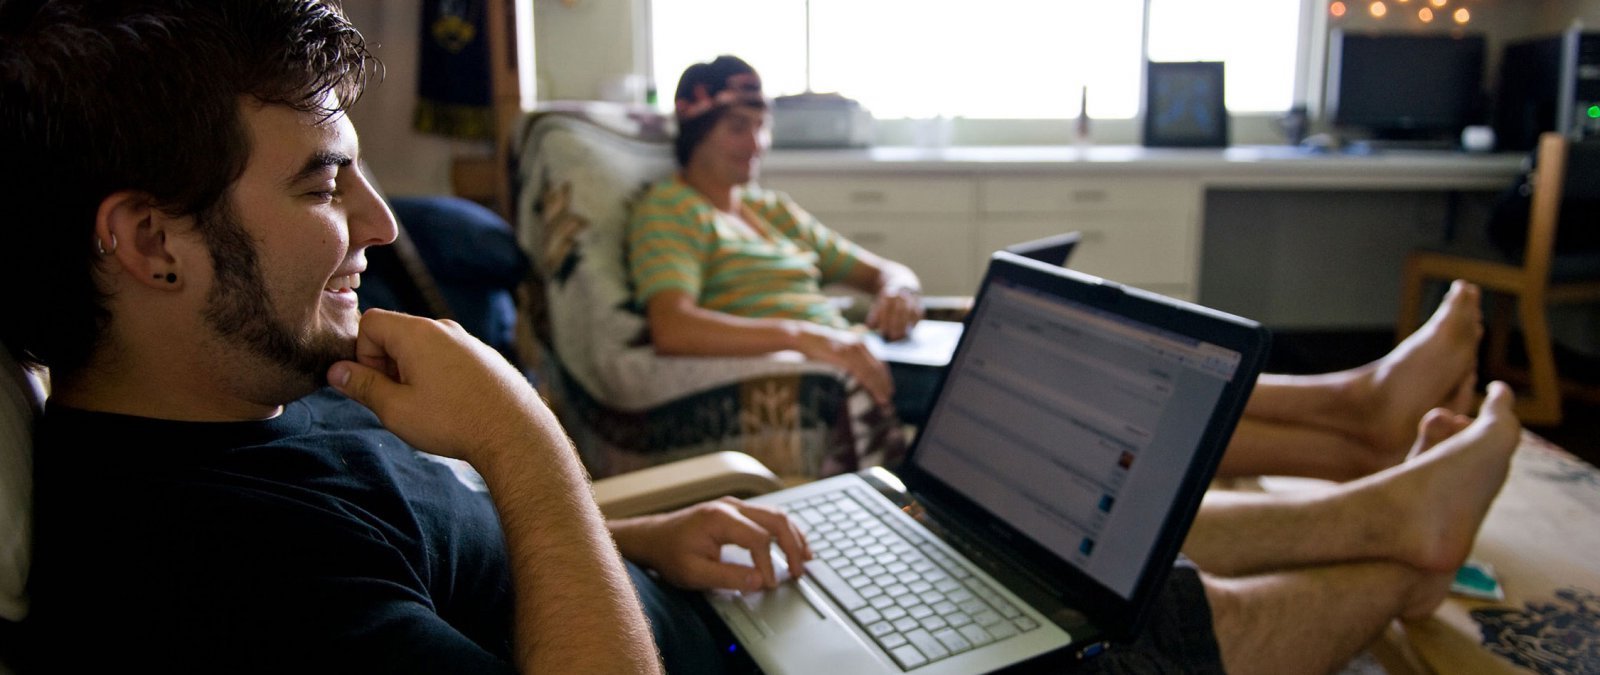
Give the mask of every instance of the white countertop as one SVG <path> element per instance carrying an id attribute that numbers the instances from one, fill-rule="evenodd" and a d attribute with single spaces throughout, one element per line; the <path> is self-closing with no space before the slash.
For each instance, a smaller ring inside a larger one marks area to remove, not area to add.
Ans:
<path id="1" fill-rule="evenodd" d="M 1090 146 L 956 146 L 940 148 L 897 146 L 831 150 L 776 149 L 763 161 L 768 172 L 783 174 L 835 173 L 910 174 L 1033 174 L 1091 177 L 1112 174 L 1138 174 L 1193 177 L 1212 188 L 1479 189 L 1505 188 L 1521 168 L 1525 153 L 1477 154 L 1453 151 L 1383 150 L 1370 153 L 1315 153 L 1293 146 L 1237 146 L 1221 149 L 1148 148 L 1141 146 Z"/>

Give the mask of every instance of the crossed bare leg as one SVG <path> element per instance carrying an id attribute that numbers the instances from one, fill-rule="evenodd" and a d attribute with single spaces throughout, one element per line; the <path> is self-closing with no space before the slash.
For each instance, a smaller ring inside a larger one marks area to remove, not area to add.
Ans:
<path id="1" fill-rule="evenodd" d="M 1347 660 L 1395 618 L 1427 617 L 1446 596 L 1452 573 L 1466 559 L 1484 517 L 1505 480 L 1520 433 L 1508 386 L 1493 382 L 1475 420 L 1441 407 L 1422 416 L 1411 456 L 1399 464 L 1358 480 L 1308 492 L 1268 494 L 1209 493 L 1183 550 L 1201 567 L 1219 641 L 1228 672 L 1295 672 L 1334 668 Z"/>
<path id="2" fill-rule="evenodd" d="M 1483 332 L 1479 288 L 1457 280 L 1429 321 L 1383 358 L 1352 370 L 1311 376 L 1263 375 L 1258 382 L 1219 471 L 1224 476 L 1277 474 L 1348 480 L 1392 466 L 1404 460 L 1416 437 L 1416 421 L 1431 408 L 1442 407 L 1465 413 L 1473 401 L 1477 348 Z"/>

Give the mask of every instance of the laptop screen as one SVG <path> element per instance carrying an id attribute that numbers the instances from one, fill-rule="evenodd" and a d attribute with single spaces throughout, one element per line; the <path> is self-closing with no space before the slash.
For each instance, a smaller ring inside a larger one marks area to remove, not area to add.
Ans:
<path id="1" fill-rule="evenodd" d="M 912 462 L 1125 599 L 1131 598 L 1226 384 L 1239 373 L 1241 354 L 1001 278 L 994 278 L 968 324 L 965 346 L 952 365 Z"/>

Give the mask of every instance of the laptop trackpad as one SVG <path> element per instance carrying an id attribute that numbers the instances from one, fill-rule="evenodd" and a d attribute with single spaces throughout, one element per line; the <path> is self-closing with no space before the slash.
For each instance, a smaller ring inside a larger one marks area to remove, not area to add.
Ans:
<path id="1" fill-rule="evenodd" d="M 729 622 L 748 647 L 758 642 L 769 642 L 760 650 L 752 650 L 752 654 L 767 653 L 771 661 L 760 663 L 764 671 L 773 675 L 781 673 L 860 672 L 864 655 L 875 652 L 840 621 L 828 620 L 829 612 L 821 591 L 800 581 L 793 581 L 768 591 L 741 594 L 728 609 L 743 616 Z"/>

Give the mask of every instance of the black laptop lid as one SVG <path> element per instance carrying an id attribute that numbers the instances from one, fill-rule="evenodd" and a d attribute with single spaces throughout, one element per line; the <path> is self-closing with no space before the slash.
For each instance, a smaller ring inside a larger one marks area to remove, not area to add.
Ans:
<path id="1" fill-rule="evenodd" d="M 1054 580 L 1073 604 L 1093 609 L 1093 623 L 1113 637 L 1133 635 L 1171 566 L 1263 364 L 1269 334 L 1254 322 L 998 251 L 994 256 L 928 420 L 898 473 L 911 493 L 1040 578 Z"/>
<path id="2" fill-rule="evenodd" d="M 1014 244 L 1006 247 L 1005 251 L 1055 266 L 1066 267 L 1071 255 L 1081 238 L 1081 233 L 1075 231 Z"/>

